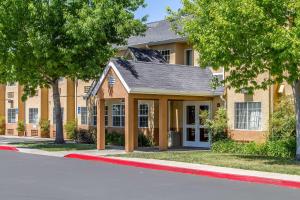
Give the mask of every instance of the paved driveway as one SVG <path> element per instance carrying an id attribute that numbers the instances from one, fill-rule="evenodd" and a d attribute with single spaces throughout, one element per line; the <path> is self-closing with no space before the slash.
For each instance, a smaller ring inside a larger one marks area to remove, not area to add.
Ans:
<path id="1" fill-rule="evenodd" d="M 0 151 L 0 199 L 15 200 L 87 200 L 91 199 L 116 200 L 151 200 L 155 199 L 170 200 L 206 199 L 239 200 L 262 199 L 266 200 L 299 199 L 300 195 L 300 190 L 283 188 L 272 186 L 230 181 L 189 175 L 157 171 L 100 163 L 45 156 Z"/>

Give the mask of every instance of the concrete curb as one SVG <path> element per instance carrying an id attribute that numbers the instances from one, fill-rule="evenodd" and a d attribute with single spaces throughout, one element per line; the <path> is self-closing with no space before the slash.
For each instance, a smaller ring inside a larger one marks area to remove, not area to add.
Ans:
<path id="1" fill-rule="evenodd" d="M 19 151 L 16 147 L 10 146 L 0 146 L 0 150 L 5 151 L 13 151 L 18 152 Z"/>
<path id="2" fill-rule="evenodd" d="M 202 170 L 192 169 L 180 167 L 170 166 L 155 164 L 145 163 L 141 162 L 124 160 L 115 158 L 102 157 L 98 156 L 93 156 L 78 154 L 69 154 L 64 157 L 66 158 L 84 160 L 92 161 L 109 163 L 118 165 L 129 166 L 154 170 L 174 172 L 177 173 L 188 174 L 200 176 L 204 176 L 214 178 L 223 179 L 246 182 L 271 185 L 276 185 L 276 186 L 300 189 L 300 182 L 284 180 L 268 178 L 258 177 L 252 176 L 240 175 L 225 173 Z"/>

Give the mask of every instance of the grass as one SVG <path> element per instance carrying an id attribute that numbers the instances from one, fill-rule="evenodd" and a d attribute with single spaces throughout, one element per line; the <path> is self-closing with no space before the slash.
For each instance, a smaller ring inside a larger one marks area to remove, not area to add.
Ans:
<path id="1" fill-rule="evenodd" d="M 117 156 L 122 157 L 129 157 L 150 159 L 154 159 L 174 161 L 184 162 L 191 163 L 212 165 L 216 166 L 236 168 L 250 170 L 251 170 L 280 173 L 298 175 L 300 175 L 300 162 L 296 161 L 292 159 L 286 159 L 270 157 L 240 155 L 230 154 L 216 153 L 205 151 L 170 151 L 166 152 L 144 153 L 135 153 L 120 155 Z"/>
<path id="2" fill-rule="evenodd" d="M 50 142 L 40 142 L 36 143 L 21 143 L 13 144 L 16 146 L 20 148 L 27 148 L 36 149 L 53 152 L 56 151 L 65 151 L 82 150 L 92 150 L 96 149 L 96 145 L 92 144 L 81 144 L 71 143 L 61 144 L 57 144 Z"/>

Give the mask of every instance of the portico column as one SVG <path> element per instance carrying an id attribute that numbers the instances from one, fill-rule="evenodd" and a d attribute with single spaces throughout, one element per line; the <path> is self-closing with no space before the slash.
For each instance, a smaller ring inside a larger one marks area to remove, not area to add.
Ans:
<path id="1" fill-rule="evenodd" d="M 100 150 L 104 150 L 105 148 L 105 100 L 100 98 L 98 101 L 97 106 L 97 149 Z"/>
<path id="2" fill-rule="evenodd" d="M 128 152 L 133 152 L 136 143 L 135 140 L 136 136 L 136 132 L 137 128 L 136 129 L 137 123 L 135 115 L 135 102 L 136 102 L 129 94 L 125 99 L 125 151 Z"/>
<path id="3" fill-rule="evenodd" d="M 138 100 L 135 99 L 134 102 L 134 110 L 133 108 L 134 122 L 135 122 L 134 125 L 134 149 L 137 149 L 138 147 L 138 133 L 139 135 L 138 128 Z"/>
<path id="4" fill-rule="evenodd" d="M 159 150 L 163 151 L 168 149 L 168 99 L 164 97 L 163 96 L 160 100 L 159 98 Z"/>

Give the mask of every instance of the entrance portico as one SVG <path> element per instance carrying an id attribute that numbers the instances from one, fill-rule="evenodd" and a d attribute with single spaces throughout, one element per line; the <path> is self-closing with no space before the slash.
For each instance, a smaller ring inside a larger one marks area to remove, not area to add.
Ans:
<path id="1" fill-rule="evenodd" d="M 126 152 L 133 152 L 138 146 L 138 101 L 143 100 L 158 101 L 158 108 L 153 112 L 158 112 L 158 142 L 159 150 L 168 150 L 168 133 L 170 129 L 171 107 L 169 102 L 182 102 L 181 112 L 183 116 L 180 117 L 183 124 L 182 130 L 183 134 L 182 141 L 183 146 L 190 146 L 209 147 L 209 139 L 200 121 L 199 114 L 199 109 L 208 109 L 211 113 L 213 98 L 219 94 L 213 91 L 208 88 L 207 91 L 200 89 L 208 87 L 207 78 L 209 72 L 200 68 L 180 66 L 167 64 L 147 63 L 119 60 L 112 60 L 108 65 L 99 81 L 93 91 L 97 98 L 97 147 L 100 151 L 105 149 L 105 102 L 108 101 L 118 99 L 125 104 L 125 121 L 124 125 L 125 143 L 125 148 Z M 193 114 L 187 112 L 187 103 L 192 103 L 195 105 Z M 181 76 L 185 73 L 191 73 L 188 80 Z M 194 122 L 190 125 L 191 118 L 194 118 Z M 202 86 L 197 85 L 202 83 Z M 201 79 L 205 77 L 204 81 Z"/>

